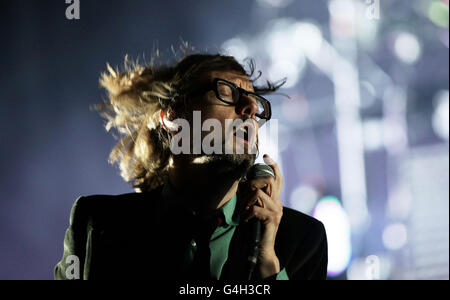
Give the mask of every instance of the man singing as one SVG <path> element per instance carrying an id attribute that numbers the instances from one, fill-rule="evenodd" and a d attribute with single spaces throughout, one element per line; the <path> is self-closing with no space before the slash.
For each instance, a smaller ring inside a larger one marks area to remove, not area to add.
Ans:
<path id="1" fill-rule="evenodd" d="M 64 241 L 64 255 L 55 268 L 55 279 L 217 279 L 221 280 L 272 279 L 282 280 L 325 279 L 327 267 L 327 242 L 323 224 L 311 217 L 283 206 L 280 197 L 283 179 L 277 164 L 265 154 L 264 161 L 270 166 L 271 174 L 251 178 L 246 176 L 256 157 L 258 128 L 271 118 L 270 102 L 261 95 L 275 91 L 283 84 L 269 84 L 263 87 L 253 85 L 254 64 L 250 63 L 248 72 L 233 57 L 220 55 L 194 54 L 186 56 L 175 65 L 142 65 L 126 63 L 125 71 L 120 72 L 108 66 L 109 72 L 102 75 L 100 83 L 108 92 L 108 101 L 96 107 L 107 120 L 106 129 L 116 128 L 122 137 L 110 154 L 110 161 L 119 165 L 122 177 L 134 187 L 136 192 L 122 195 L 95 195 L 78 198 L 73 206 Z M 249 272 L 248 263 L 255 220 L 261 223 L 261 235 L 254 272 Z M 216 151 L 207 151 L 212 145 Z"/>

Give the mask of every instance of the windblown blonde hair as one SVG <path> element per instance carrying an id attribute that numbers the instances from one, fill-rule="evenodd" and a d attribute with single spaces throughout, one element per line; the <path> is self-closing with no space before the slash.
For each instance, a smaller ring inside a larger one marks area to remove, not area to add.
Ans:
<path id="1" fill-rule="evenodd" d="M 250 61 L 250 73 L 246 72 L 244 68 L 231 56 L 203 54 L 187 55 L 173 66 L 165 65 L 157 65 L 153 62 L 147 65 L 142 65 L 136 62 L 131 62 L 126 56 L 123 72 L 112 68 L 108 63 L 107 70 L 100 76 L 100 86 L 107 90 L 107 101 L 94 106 L 106 120 L 105 129 L 109 131 L 114 128 L 119 132 L 119 141 L 112 150 L 109 157 L 109 162 L 113 164 L 117 163 L 125 181 L 129 182 L 137 192 L 147 191 L 155 188 L 162 184 L 167 175 L 171 153 L 168 133 L 163 129 L 159 121 L 161 110 L 171 108 L 178 116 L 186 116 L 192 113 L 189 96 L 201 75 L 211 71 L 231 70 L 240 72 L 251 77 L 254 70 L 254 63 Z M 255 91 L 263 93 L 277 90 L 283 84 L 275 85 L 269 83 L 264 89 L 255 87 Z"/>

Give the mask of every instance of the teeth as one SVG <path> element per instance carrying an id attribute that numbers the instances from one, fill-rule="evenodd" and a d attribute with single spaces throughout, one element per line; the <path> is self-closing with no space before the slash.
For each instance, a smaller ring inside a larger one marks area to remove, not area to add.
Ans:
<path id="1" fill-rule="evenodd" d="M 245 134 L 249 132 L 248 131 L 247 128 L 240 128 L 240 130 L 239 128 L 237 132 L 236 130 L 235 136 L 236 134 L 237 133 L 240 131 L 241 131 Z"/>
<path id="2" fill-rule="evenodd" d="M 246 140 L 250 139 L 250 131 L 248 127 L 244 126 L 240 127 L 242 128 L 237 129 L 234 133 L 234 134 L 236 137 L 239 132 L 241 136 Z M 241 132 L 243 133 L 240 133 Z"/>

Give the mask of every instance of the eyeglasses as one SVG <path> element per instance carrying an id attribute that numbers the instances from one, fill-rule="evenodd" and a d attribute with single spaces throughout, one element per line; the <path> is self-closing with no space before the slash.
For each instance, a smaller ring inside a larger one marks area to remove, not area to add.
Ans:
<path id="1" fill-rule="evenodd" d="M 214 78 L 210 86 L 201 91 L 204 93 L 213 90 L 215 94 L 217 99 L 221 101 L 230 105 L 236 106 L 242 98 L 243 94 L 244 95 L 251 98 L 255 100 L 257 104 L 257 111 L 255 114 L 259 127 L 260 127 L 271 118 L 271 107 L 270 102 L 261 96 L 253 92 L 247 91 L 237 86 L 233 83 L 223 79 L 219 78 Z"/>

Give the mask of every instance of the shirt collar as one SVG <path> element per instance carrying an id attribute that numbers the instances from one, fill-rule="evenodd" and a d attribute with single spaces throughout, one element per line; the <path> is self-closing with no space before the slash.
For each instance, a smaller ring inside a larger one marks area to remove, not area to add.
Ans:
<path id="1" fill-rule="evenodd" d="M 195 213 L 191 207 L 188 207 L 184 201 L 180 201 L 183 197 L 182 193 L 176 190 L 167 178 L 164 181 L 164 185 L 161 194 L 161 200 L 166 209 L 173 209 L 177 207 L 189 212 L 195 215 Z M 237 208 L 237 196 L 235 193 L 227 203 L 216 211 L 223 216 L 225 221 L 226 225 L 231 226 L 237 226 L 240 220 L 239 211 Z"/>
<path id="2" fill-rule="evenodd" d="M 225 223 L 230 226 L 237 226 L 239 223 L 239 212 L 237 208 L 237 196 L 235 193 L 230 200 L 224 205 L 219 209 L 223 214 L 225 218 Z"/>

